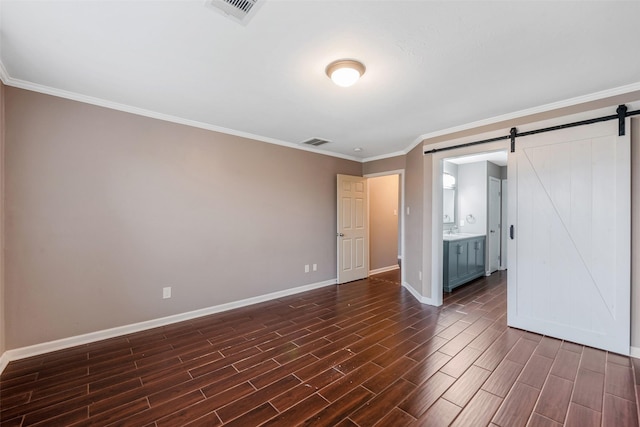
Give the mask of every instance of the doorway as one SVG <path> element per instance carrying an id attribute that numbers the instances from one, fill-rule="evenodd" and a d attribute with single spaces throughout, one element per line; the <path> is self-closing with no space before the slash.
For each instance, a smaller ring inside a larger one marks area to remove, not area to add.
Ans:
<path id="1" fill-rule="evenodd" d="M 443 159 L 443 211 L 441 215 L 445 241 L 452 242 L 448 246 L 450 250 L 458 248 L 455 257 L 457 261 L 449 265 L 446 277 L 446 282 L 453 282 L 459 286 L 480 275 L 488 275 L 500 269 L 500 262 L 506 251 L 506 245 L 501 244 L 503 232 L 501 223 L 505 217 L 502 211 L 502 199 L 501 178 L 507 176 L 507 151 L 502 150 L 491 152 L 453 157 Z M 469 253 L 461 247 L 468 243 L 467 239 L 474 239 L 471 243 L 475 250 Z M 473 266 L 470 271 L 466 271 L 470 261 Z M 448 261 L 452 262 L 451 255 Z"/>
<path id="2" fill-rule="evenodd" d="M 367 179 L 369 211 L 369 275 L 378 274 L 400 268 L 401 282 L 403 282 L 404 274 L 402 267 L 404 248 L 404 224 L 402 212 L 404 211 L 404 170 L 395 170 L 386 172 L 364 175 Z"/>
<path id="3" fill-rule="evenodd" d="M 609 108 L 531 124 L 529 128 L 518 130 L 528 135 L 518 135 L 513 153 L 508 138 L 498 138 L 504 131 L 481 135 L 490 141 L 481 146 L 469 143 L 470 138 L 432 145 L 430 155 L 425 157 L 425 169 L 431 168 L 431 212 L 433 236 L 442 233 L 442 189 L 443 160 L 453 155 L 462 156 L 509 149 L 508 168 L 508 286 L 507 325 L 623 354 L 629 353 L 630 266 L 628 253 L 629 219 L 629 121 L 626 121 L 625 137 L 618 135 L 618 123 L 606 120 L 603 124 L 585 123 L 577 127 L 554 128 L 560 125 L 585 121 L 611 113 Z M 434 237 L 431 241 L 431 304 L 442 305 L 442 241 Z M 465 143 L 469 145 L 444 152 L 435 150 Z M 537 131 L 546 127 L 553 128 L 551 133 Z M 613 219 L 611 212 L 621 215 Z"/>

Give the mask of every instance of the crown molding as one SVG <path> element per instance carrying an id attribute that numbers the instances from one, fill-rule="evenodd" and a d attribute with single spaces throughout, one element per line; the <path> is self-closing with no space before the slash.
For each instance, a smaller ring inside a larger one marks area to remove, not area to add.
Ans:
<path id="1" fill-rule="evenodd" d="M 1 61 L 0 64 L 0 77 L 5 85 L 53 96 L 111 109 L 160 120 L 235 136 L 309 152 L 363 163 L 363 159 L 353 156 L 332 152 L 325 151 L 310 147 L 277 139 L 228 128 L 193 120 L 140 108 L 78 93 L 54 88 L 10 77 Z"/>
<path id="2" fill-rule="evenodd" d="M 407 154 L 420 144 L 429 139 L 456 133 L 486 126 L 501 122 L 517 119 L 538 114 L 546 113 L 551 111 L 596 101 L 637 91 L 640 91 L 640 82 L 636 82 L 631 84 L 576 97 L 518 111 L 472 122 L 420 135 L 406 148 L 403 150 L 388 154 L 363 159 L 363 163 Z"/>
<path id="3" fill-rule="evenodd" d="M 403 151 L 398 151 L 387 154 L 386 154 L 375 156 L 364 158 L 362 159 L 362 163 L 363 163 L 390 158 L 405 155 L 409 152 L 406 150 L 401 150 Z"/>
<path id="4" fill-rule="evenodd" d="M 5 85 L 98 106 L 165 121 L 254 140 L 322 155 L 363 163 L 406 155 L 417 146 L 426 140 L 490 125 L 497 123 L 548 112 L 555 110 L 626 94 L 631 92 L 640 91 L 640 82 L 618 87 L 518 111 L 423 134 L 414 139 L 410 145 L 403 150 L 381 155 L 363 158 L 334 152 L 325 151 L 299 144 L 197 121 L 102 99 L 13 78 L 9 75 L 2 61 L 0 61 L 0 79 Z"/>
<path id="5" fill-rule="evenodd" d="M 486 126 L 501 122 L 513 120 L 528 116 L 532 116 L 538 114 L 547 113 L 551 111 L 587 103 L 601 100 L 607 98 L 622 95 L 640 90 L 640 82 L 636 82 L 631 84 L 580 96 L 518 111 L 472 122 L 465 124 L 424 134 L 418 137 L 418 142 L 405 151 L 410 151 L 419 143 L 429 139 L 469 130 Z"/>
<path id="6" fill-rule="evenodd" d="M 2 61 L 0 61 L 0 80 L 6 85 L 8 85 L 9 77 L 8 73 Z"/>

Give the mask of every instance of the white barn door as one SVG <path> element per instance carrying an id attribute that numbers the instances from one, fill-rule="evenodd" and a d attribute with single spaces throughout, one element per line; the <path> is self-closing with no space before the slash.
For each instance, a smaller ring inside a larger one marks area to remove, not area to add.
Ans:
<path id="1" fill-rule="evenodd" d="M 509 239 L 508 302 L 508 325 L 515 327 L 623 354 L 629 354 L 630 334 L 630 134 L 628 119 L 626 136 L 618 137 L 618 120 L 517 138 L 515 153 L 509 153 L 508 175 L 509 187 L 509 224 L 514 226 L 514 239 Z"/>
<path id="2" fill-rule="evenodd" d="M 367 178 L 345 175 L 337 175 L 337 223 L 338 227 L 337 234 L 337 280 L 338 284 L 366 278 L 369 270 L 369 262 L 367 184 Z"/>

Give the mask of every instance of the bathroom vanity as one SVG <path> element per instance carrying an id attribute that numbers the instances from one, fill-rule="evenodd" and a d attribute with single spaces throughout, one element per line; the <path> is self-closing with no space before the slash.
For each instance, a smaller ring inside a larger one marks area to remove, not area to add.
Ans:
<path id="1" fill-rule="evenodd" d="M 445 292 L 450 292 L 455 288 L 464 284 L 478 277 L 485 275 L 485 235 L 462 233 L 455 234 L 445 234 L 443 237 L 443 288 Z"/>

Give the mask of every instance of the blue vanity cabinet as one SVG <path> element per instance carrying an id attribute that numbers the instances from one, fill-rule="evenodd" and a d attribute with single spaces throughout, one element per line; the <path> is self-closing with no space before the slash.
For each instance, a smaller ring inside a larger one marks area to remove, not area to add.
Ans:
<path id="1" fill-rule="evenodd" d="M 485 236 L 477 236 L 452 240 L 444 240 L 443 261 L 443 288 L 445 292 L 450 292 L 455 288 L 485 274 Z"/>

